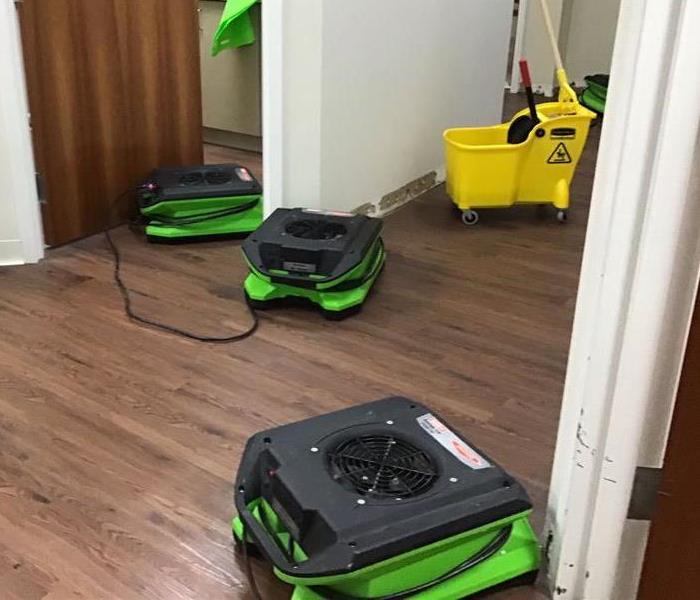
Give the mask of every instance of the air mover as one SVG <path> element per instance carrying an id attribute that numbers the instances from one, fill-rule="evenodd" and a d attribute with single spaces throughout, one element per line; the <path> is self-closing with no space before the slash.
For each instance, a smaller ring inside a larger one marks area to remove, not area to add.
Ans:
<path id="1" fill-rule="evenodd" d="M 149 240 L 155 242 L 183 242 L 246 234 L 255 230 L 262 221 L 262 188 L 247 168 L 233 164 L 221 164 L 184 167 L 167 167 L 154 170 L 140 189 L 138 199 L 141 215 L 147 220 L 146 233 Z"/>
<path id="2" fill-rule="evenodd" d="M 379 219 L 345 213 L 298 209 L 278 209 L 243 243 L 243 251 L 250 271 L 244 285 L 248 300 L 254 308 L 263 309 L 282 301 L 303 299 L 320 307 L 328 318 L 342 318 L 359 311 L 385 263 L 385 252 L 380 233 L 383 224 Z"/>
<path id="3" fill-rule="evenodd" d="M 235 503 L 238 514 L 232 524 L 235 542 L 247 554 L 259 551 L 273 566 L 276 577 L 294 586 L 293 600 L 417 599 L 424 600 L 457 600 L 498 585 L 534 580 L 539 564 L 539 547 L 528 520 L 532 505 L 523 487 L 492 460 L 451 429 L 429 409 L 407 398 L 392 397 L 261 432 L 248 441 L 235 483 Z"/>
<path id="4" fill-rule="evenodd" d="M 587 86 L 580 95 L 580 102 L 585 106 L 599 114 L 604 114 L 605 110 L 606 101 L 609 82 L 609 75 L 605 74 L 586 75 L 585 79 Z"/>

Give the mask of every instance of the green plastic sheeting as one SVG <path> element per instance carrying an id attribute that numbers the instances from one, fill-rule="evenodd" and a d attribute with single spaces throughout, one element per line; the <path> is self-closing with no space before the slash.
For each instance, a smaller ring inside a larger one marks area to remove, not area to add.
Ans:
<path id="1" fill-rule="evenodd" d="M 251 44 L 255 41 L 255 36 L 249 12 L 250 8 L 260 0 L 227 0 L 221 20 L 213 39 L 212 50 L 212 55 L 215 56 L 224 49 L 235 48 Z"/>

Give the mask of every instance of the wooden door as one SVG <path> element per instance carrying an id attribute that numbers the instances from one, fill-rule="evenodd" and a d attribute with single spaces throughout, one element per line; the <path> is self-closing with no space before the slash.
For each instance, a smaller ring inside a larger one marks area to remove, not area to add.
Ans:
<path id="1" fill-rule="evenodd" d="M 700 436 L 698 432 L 700 425 L 700 300 L 696 306 L 684 363 L 666 456 L 662 483 L 657 500 L 657 506 L 652 522 L 638 598 L 642 600 L 657 600 L 665 598 L 676 600 L 691 600 L 700 597 L 700 512 L 698 505 L 700 474 Z"/>
<path id="2" fill-rule="evenodd" d="M 93 234 L 133 213 L 134 209 L 125 193 L 145 177 L 151 169 L 161 165 L 195 164 L 202 162 L 202 123 L 197 0 L 23 0 L 19 8 L 36 161 L 43 183 L 43 213 L 46 243 L 54 246 Z"/>

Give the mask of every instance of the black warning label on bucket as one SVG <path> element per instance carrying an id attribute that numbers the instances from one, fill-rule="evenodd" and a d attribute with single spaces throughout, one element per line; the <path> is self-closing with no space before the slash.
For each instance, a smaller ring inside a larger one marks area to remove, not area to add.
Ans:
<path id="1" fill-rule="evenodd" d="M 550 135 L 551 139 L 575 139 L 576 135 L 576 129 L 569 127 L 560 127 L 552 129 Z"/>
<path id="2" fill-rule="evenodd" d="M 549 157 L 547 161 L 548 164 L 567 164 L 572 162 L 571 156 L 564 142 L 560 142 L 556 147 Z"/>
<path id="3" fill-rule="evenodd" d="M 432 414 L 428 413 L 416 418 L 419 425 L 441 445 L 461 462 L 467 466 L 475 470 L 485 469 L 491 467 L 490 463 L 460 438 Z"/>

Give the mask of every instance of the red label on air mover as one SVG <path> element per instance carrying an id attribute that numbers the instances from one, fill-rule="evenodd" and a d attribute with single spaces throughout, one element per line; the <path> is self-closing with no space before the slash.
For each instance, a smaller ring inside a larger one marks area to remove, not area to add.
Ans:
<path id="1" fill-rule="evenodd" d="M 491 467 L 490 463 L 460 438 L 456 434 L 430 413 L 417 417 L 418 424 L 441 445 L 461 462 L 467 466 L 475 470 L 485 469 Z"/>
<path id="2" fill-rule="evenodd" d="M 236 174 L 240 180 L 247 182 L 249 182 L 253 181 L 253 178 L 247 169 L 239 167 L 235 169 Z"/>

